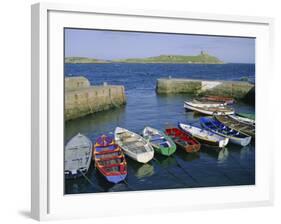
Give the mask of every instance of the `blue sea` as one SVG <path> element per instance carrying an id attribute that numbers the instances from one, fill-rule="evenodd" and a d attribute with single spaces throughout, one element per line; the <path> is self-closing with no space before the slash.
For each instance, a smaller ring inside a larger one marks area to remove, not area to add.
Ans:
<path id="1" fill-rule="evenodd" d="M 116 85 L 124 85 L 127 97 L 127 104 L 122 107 L 101 112 L 71 121 L 65 122 L 65 143 L 79 132 L 85 134 L 94 142 L 100 134 L 113 134 L 115 127 L 119 126 L 140 133 L 145 126 L 151 126 L 162 130 L 168 126 L 177 125 L 178 121 L 192 123 L 198 125 L 200 115 L 185 111 L 183 107 L 183 101 L 189 97 L 183 94 L 167 95 L 157 95 L 155 91 L 157 78 L 190 78 L 208 80 L 239 80 L 247 78 L 251 82 L 255 83 L 255 64 L 224 64 L 216 65 L 194 64 L 127 64 L 117 63 L 115 64 L 65 64 L 65 76 L 69 77 L 82 75 L 89 79 L 92 85 L 100 85 L 105 82 Z M 241 147 L 229 144 L 226 148 L 219 151 L 202 146 L 200 154 L 187 154 L 179 149 L 173 157 L 165 157 L 156 154 L 155 159 L 147 164 L 140 164 L 128 158 L 128 175 L 125 183 L 121 183 L 114 185 L 107 182 L 92 165 L 87 175 L 89 181 L 83 177 L 78 179 L 65 181 L 65 193 L 69 194 L 114 191 L 125 191 L 182 188 L 223 186 L 246 185 L 255 185 L 255 145 L 253 141 L 249 146 Z M 233 106 L 237 112 L 255 113 L 255 107 L 239 102 Z"/>

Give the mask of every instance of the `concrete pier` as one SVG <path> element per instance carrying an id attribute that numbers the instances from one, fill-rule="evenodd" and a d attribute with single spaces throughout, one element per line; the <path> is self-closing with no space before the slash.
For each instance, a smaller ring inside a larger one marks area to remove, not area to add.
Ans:
<path id="1" fill-rule="evenodd" d="M 210 81 L 206 80 L 184 79 L 174 79 L 170 78 L 168 79 L 158 79 L 157 81 L 156 90 L 158 94 L 176 94 L 181 93 L 200 96 L 209 95 L 227 96 L 232 97 L 238 100 L 244 101 L 250 104 L 255 104 L 255 86 L 249 82 L 237 81 Z"/>
<path id="2" fill-rule="evenodd" d="M 95 85 L 91 86 L 89 80 L 82 76 L 80 77 L 75 77 L 65 78 L 65 111 L 64 109 L 65 116 L 65 120 L 69 120 L 78 118 L 93 113 L 110 109 L 110 108 L 119 107 L 126 104 L 126 99 L 125 90 L 124 86 L 110 85 L 109 84 L 96 86 Z"/>

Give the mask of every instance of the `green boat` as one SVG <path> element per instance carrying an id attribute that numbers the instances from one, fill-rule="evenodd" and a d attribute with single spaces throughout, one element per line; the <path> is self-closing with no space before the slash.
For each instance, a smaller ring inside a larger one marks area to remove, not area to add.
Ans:
<path id="1" fill-rule="evenodd" d="M 172 139 L 163 133 L 163 132 L 153 128 L 149 127 L 145 127 L 143 131 L 143 136 L 153 147 L 156 152 L 161 154 L 165 156 L 169 156 L 173 154 L 176 150 L 176 146 Z"/>

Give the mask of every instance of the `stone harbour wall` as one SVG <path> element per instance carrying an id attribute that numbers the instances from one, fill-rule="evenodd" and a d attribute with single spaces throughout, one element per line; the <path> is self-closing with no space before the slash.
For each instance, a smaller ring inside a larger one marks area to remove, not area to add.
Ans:
<path id="1" fill-rule="evenodd" d="M 72 77 L 67 81 L 65 83 L 65 111 L 64 109 L 65 116 L 65 120 L 69 120 L 74 119 L 91 114 L 113 108 L 119 107 L 126 104 L 126 99 L 125 90 L 124 86 L 111 85 L 91 86 L 89 81 L 85 78 L 81 79 L 81 77 Z"/>
<path id="2" fill-rule="evenodd" d="M 156 92 L 159 94 L 176 94 L 181 93 L 199 96 L 210 95 L 226 96 L 236 98 L 234 99 L 244 101 L 250 104 L 255 104 L 255 85 L 248 82 L 240 81 L 212 81 L 206 80 L 184 79 L 175 79 L 169 78 L 171 79 L 158 79 L 156 86 Z"/>

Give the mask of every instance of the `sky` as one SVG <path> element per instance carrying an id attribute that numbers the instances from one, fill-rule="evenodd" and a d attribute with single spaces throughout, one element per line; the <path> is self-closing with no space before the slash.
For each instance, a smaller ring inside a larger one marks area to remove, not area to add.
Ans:
<path id="1" fill-rule="evenodd" d="M 87 57 L 108 60 L 115 59 L 134 58 L 138 58 L 156 56 L 165 54 L 176 55 L 197 55 L 202 51 L 217 57 L 225 63 L 255 63 L 255 38 L 212 36 L 177 34 L 148 33 L 138 32 L 113 31 L 97 30 L 75 29 L 65 29 L 65 57 Z"/>

